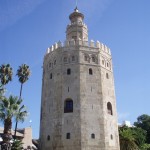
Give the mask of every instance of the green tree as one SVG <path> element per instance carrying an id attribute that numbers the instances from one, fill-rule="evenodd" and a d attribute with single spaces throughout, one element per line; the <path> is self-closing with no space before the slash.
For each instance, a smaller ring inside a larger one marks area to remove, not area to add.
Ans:
<path id="1" fill-rule="evenodd" d="M 11 150 L 22 150 L 23 148 L 22 149 L 23 145 L 23 144 L 21 140 L 14 140 L 12 145 Z"/>
<path id="2" fill-rule="evenodd" d="M 30 73 L 30 69 L 28 65 L 24 64 L 23 64 L 20 66 L 19 67 L 17 71 L 17 74 L 16 74 L 18 77 L 20 84 L 21 82 L 20 92 L 19 99 L 21 99 L 22 93 L 23 84 L 29 79 Z M 22 115 L 26 115 L 26 112 L 22 111 L 23 109 L 24 108 L 20 108 L 20 111 L 18 113 L 18 117 L 16 119 L 15 129 L 14 138 L 16 138 L 16 133 L 19 120 L 20 121 L 25 121 L 23 120 L 24 116 Z"/>
<path id="3" fill-rule="evenodd" d="M 132 129 L 125 126 L 124 127 L 120 127 L 119 130 L 119 134 L 120 146 L 120 150 L 139 150 L 137 143 L 136 145 L 136 140 L 134 135 Z"/>
<path id="4" fill-rule="evenodd" d="M 135 141 L 138 146 L 140 150 L 142 150 L 142 148 L 146 141 L 146 138 L 147 132 L 141 128 L 137 127 L 134 127 L 130 129 L 132 130 L 135 140 Z"/>
<path id="5" fill-rule="evenodd" d="M 24 122 L 25 119 L 28 113 L 27 112 L 25 105 L 22 105 L 22 107 L 21 105 L 15 115 L 16 126 L 18 123 L 19 122 Z M 16 137 L 17 125 L 15 129 L 14 139 L 16 139 Z M 21 101 L 22 103 L 22 100 Z"/>
<path id="6" fill-rule="evenodd" d="M 28 65 L 24 64 L 23 64 L 20 66 L 19 67 L 17 71 L 17 74 L 16 75 L 18 76 L 20 84 L 21 82 L 20 94 L 19 98 L 21 98 L 22 94 L 22 88 L 24 83 L 29 79 L 30 73 L 30 69 Z"/>
<path id="7" fill-rule="evenodd" d="M 7 83 L 8 85 L 8 82 L 12 80 L 13 71 L 12 70 L 12 66 L 11 68 L 10 64 L 5 64 L 7 65 L 4 64 L 0 66 L 0 99 L 1 99 L 4 92 L 4 87 Z"/>
<path id="8" fill-rule="evenodd" d="M 146 144 L 143 144 L 140 148 L 140 150 L 150 150 L 150 144 L 144 143 Z"/>
<path id="9" fill-rule="evenodd" d="M 137 127 L 130 127 L 130 128 L 126 126 L 122 126 L 124 127 L 120 127 L 119 130 L 120 147 L 121 150 L 149 150 L 146 147 L 150 146 L 145 143 L 146 142 L 146 138 L 147 132 L 141 128 Z"/>
<path id="10" fill-rule="evenodd" d="M 7 65 L 4 64 L 0 66 L 0 86 L 2 89 L 2 86 L 7 84 L 8 82 L 12 80 L 12 76 L 13 74 L 12 69 L 10 65 L 11 64 L 5 64 Z"/>
<path id="11" fill-rule="evenodd" d="M 2 104 L 7 104 L 7 100 L 4 96 L 4 86 L 9 83 L 12 79 L 13 72 L 12 70 L 12 66 L 11 68 L 10 64 L 4 64 L 0 66 L 0 106 L 1 104 L 0 109 L 0 120 L 3 120 L 4 122 L 4 133 L 5 133 L 3 137 L 3 143 L 2 147 L 6 147 L 6 148 L 10 149 L 10 141 L 9 143 L 11 136 L 11 134 L 9 134 L 9 130 L 8 130 L 12 123 L 10 122 L 12 121 L 8 119 L 10 118 L 5 118 L 5 115 L 3 113 L 3 109 Z"/>
<path id="12" fill-rule="evenodd" d="M 137 118 L 137 122 L 134 122 L 134 124 L 136 127 L 140 127 L 141 128 L 147 132 L 146 141 L 146 143 L 150 144 L 150 116 L 145 114 L 142 115 Z"/>
<path id="13" fill-rule="evenodd" d="M 11 131 L 12 127 L 12 118 L 16 115 L 16 111 L 17 112 L 22 101 L 17 99 L 19 98 L 11 95 L 9 98 L 7 98 L 5 97 L 0 100 L 0 119 L 4 124 L 4 133 L 2 139 L 3 137 L 3 145 L 7 145 L 9 148 L 7 149 L 10 149 L 10 140 L 12 139 L 12 135 Z M 8 144 L 8 145 L 6 144 L 7 142 Z"/>

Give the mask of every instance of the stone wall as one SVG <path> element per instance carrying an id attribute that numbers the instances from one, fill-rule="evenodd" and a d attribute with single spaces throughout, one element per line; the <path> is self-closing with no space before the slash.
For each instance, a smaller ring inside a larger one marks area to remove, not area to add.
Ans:
<path id="1" fill-rule="evenodd" d="M 42 102 L 40 138 L 41 138 L 42 150 L 50 150 L 48 149 L 57 150 L 82 150 L 86 149 L 91 150 L 97 150 L 100 148 L 104 150 L 118 150 L 118 134 L 117 121 L 116 102 L 114 92 L 114 83 L 111 57 L 109 49 L 105 46 L 97 42 L 97 44 L 91 44 L 86 46 L 82 44 L 72 43 L 67 44 L 63 46 L 59 43 L 55 45 L 48 49 L 47 54 L 45 55 L 43 67 L 43 83 Z M 66 99 L 73 99 L 73 113 L 64 113 L 64 105 Z M 108 102 L 110 102 L 112 106 L 113 111 L 113 115 L 108 114 L 107 105 Z M 66 139 L 66 133 L 70 133 L 71 137 L 70 139 Z M 67 76 L 67 69 L 71 68 L 71 74 Z M 89 69 L 92 69 L 92 75 L 89 74 Z M 92 138 L 92 134 L 94 134 L 95 138 Z M 108 80 L 107 77 L 107 73 L 108 75 Z"/>

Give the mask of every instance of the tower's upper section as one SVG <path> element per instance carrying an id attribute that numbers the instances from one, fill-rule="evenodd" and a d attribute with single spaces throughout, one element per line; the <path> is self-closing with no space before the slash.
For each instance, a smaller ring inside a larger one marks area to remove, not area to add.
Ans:
<path id="1" fill-rule="evenodd" d="M 87 26 L 83 23 L 84 17 L 84 15 L 83 14 L 79 12 L 79 11 L 77 7 L 74 10 L 74 12 L 70 14 L 69 18 L 71 22 L 71 24 L 67 26 L 66 37 L 67 40 L 73 40 L 71 39 L 77 40 L 81 40 L 88 41 L 88 31 Z"/>
<path id="2" fill-rule="evenodd" d="M 57 42 L 53 45 L 49 47 L 48 46 L 47 53 L 45 54 L 53 53 L 53 51 L 62 49 L 66 50 L 64 49 L 72 47 L 80 46 L 88 48 L 89 46 L 89 50 L 95 52 L 100 52 L 105 53 L 109 55 L 111 55 L 110 49 L 105 45 L 104 44 L 99 42 L 100 41 L 95 42 L 92 40 L 89 41 L 88 38 L 88 29 L 86 25 L 85 25 L 83 21 L 84 21 L 84 15 L 78 11 L 77 6 L 74 10 L 74 12 L 70 14 L 69 18 L 71 23 L 67 26 L 66 33 L 66 38 L 65 42 Z"/>

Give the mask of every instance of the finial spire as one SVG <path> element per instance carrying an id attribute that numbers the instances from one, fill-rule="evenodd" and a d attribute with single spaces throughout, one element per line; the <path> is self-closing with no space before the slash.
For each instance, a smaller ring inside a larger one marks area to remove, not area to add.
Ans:
<path id="1" fill-rule="evenodd" d="M 76 7 L 77 9 L 78 1 L 78 0 L 76 0 Z"/>
<path id="2" fill-rule="evenodd" d="M 77 5 L 76 8 L 74 10 L 75 12 L 79 12 L 78 7 L 77 9 Z"/>

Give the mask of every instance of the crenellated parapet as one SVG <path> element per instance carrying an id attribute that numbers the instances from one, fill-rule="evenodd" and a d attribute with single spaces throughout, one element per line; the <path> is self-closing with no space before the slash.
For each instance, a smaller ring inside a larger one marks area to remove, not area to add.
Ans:
<path id="1" fill-rule="evenodd" d="M 63 43 L 60 41 L 56 43 L 50 47 L 49 46 L 46 53 L 48 53 L 46 54 L 53 52 L 53 51 L 58 49 L 62 47 L 66 47 L 79 46 L 83 46 L 92 48 L 96 48 L 100 50 L 98 51 L 101 51 L 110 55 L 111 55 L 111 51 L 110 50 L 107 46 L 102 43 L 101 43 L 98 41 L 96 42 L 92 40 L 90 42 L 88 41 L 81 40 L 77 40 L 71 39 L 73 40 L 67 40 Z"/>

